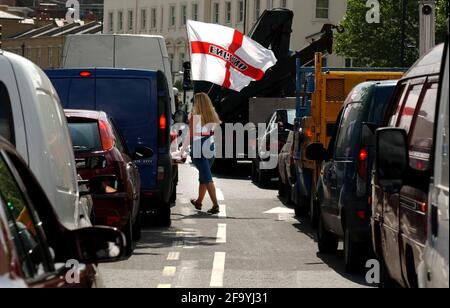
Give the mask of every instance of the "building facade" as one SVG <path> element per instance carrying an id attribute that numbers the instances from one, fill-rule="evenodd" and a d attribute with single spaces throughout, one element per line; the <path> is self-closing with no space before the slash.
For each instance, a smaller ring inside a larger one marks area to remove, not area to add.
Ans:
<path id="1" fill-rule="evenodd" d="M 319 31 L 325 23 L 338 24 L 344 16 L 347 6 L 347 0 L 199 0 L 104 0 L 104 33 L 110 33 L 146 34 L 161 35 L 165 37 L 174 76 L 179 76 L 183 62 L 189 60 L 189 52 L 186 29 L 186 23 L 188 19 L 225 25 L 248 33 L 264 10 L 275 8 L 289 8 L 295 13 L 291 43 L 291 49 L 298 50 L 308 45 L 311 41 L 306 38 Z M 342 58 L 333 55 L 328 58 L 327 64 L 331 66 L 344 66 L 345 62 Z"/>

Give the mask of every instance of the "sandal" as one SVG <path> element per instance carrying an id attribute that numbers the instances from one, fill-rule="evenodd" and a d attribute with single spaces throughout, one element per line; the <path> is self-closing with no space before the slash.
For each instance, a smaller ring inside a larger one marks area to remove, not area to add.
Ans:
<path id="1" fill-rule="evenodd" d="M 197 201 L 198 200 L 192 199 L 191 198 L 191 203 L 195 208 L 196 210 L 201 211 L 203 206 L 202 204 L 198 204 Z"/>
<path id="2" fill-rule="evenodd" d="M 213 207 L 212 209 L 207 212 L 207 213 L 213 215 L 218 214 L 220 213 L 220 209 L 217 205 L 217 207 Z"/>

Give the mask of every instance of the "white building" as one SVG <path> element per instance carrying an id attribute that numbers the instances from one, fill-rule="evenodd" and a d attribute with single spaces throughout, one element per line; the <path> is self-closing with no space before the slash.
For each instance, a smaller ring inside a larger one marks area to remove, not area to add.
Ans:
<path id="1" fill-rule="evenodd" d="M 199 0 L 104 0 L 104 33 L 156 34 L 164 36 L 166 40 L 173 71 L 176 77 L 181 70 L 183 62 L 189 58 L 186 28 L 186 21 L 189 19 L 225 25 L 244 31 L 244 26 L 248 32 L 265 9 L 278 8 L 289 8 L 295 13 L 291 43 L 291 49 L 298 50 L 306 46 L 311 42 L 306 38 L 312 34 L 317 33 L 325 23 L 338 24 L 344 16 L 347 6 L 347 0 Z M 334 56 L 328 58 L 328 66 L 344 66 L 344 59 Z"/>

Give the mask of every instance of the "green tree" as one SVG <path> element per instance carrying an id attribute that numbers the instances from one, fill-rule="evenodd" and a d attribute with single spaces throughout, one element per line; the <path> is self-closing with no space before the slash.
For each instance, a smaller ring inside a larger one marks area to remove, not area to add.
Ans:
<path id="1" fill-rule="evenodd" d="M 348 0 L 348 8 L 346 14 L 341 24 L 346 30 L 342 33 L 336 35 L 336 44 L 335 48 L 338 55 L 352 58 L 355 66 L 370 67 L 392 67 L 411 66 L 417 59 L 419 55 L 419 5 L 417 0 L 406 0 L 407 10 L 405 22 L 405 38 L 404 59 L 402 59 L 402 1 L 396 0 L 379 0 L 380 4 L 380 23 L 367 23 L 366 16 L 369 9 L 366 6 L 366 0 Z M 449 0 L 437 0 L 437 16 L 436 20 L 437 26 L 437 42 L 442 42 L 446 29 L 447 25 L 446 21 L 448 12 L 447 5 Z"/>

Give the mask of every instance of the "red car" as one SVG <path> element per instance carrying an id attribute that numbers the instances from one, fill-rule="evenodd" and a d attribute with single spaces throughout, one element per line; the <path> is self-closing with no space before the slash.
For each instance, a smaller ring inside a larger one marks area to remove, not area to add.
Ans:
<path id="1" fill-rule="evenodd" d="M 141 223 L 139 206 L 140 200 L 140 178 L 138 170 L 129 153 L 125 142 L 113 123 L 112 119 L 104 112 L 81 110 L 65 110 L 74 149 L 78 173 L 85 181 L 97 176 L 114 176 L 117 180 L 101 183 L 101 187 L 90 188 L 101 194 L 92 194 L 94 206 L 92 222 L 97 225 L 103 225 L 117 228 L 125 234 L 127 241 L 127 252 L 131 255 L 133 248 L 133 240 L 139 240 L 141 232 Z"/>
<path id="2" fill-rule="evenodd" d="M 0 136 L 0 288 L 18 287 L 47 288 L 79 288 L 102 287 L 100 276 L 96 272 L 94 264 L 121 260 L 125 250 L 125 239 L 123 234 L 116 229 L 107 227 L 92 227 L 74 230 L 68 230 L 62 225 L 54 211 L 54 207 L 59 205 L 52 205 L 35 177 L 11 144 Z M 92 184 L 103 181 L 104 177 L 99 176 L 90 180 Z M 78 275 L 72 270 L 78 269 Z"/>

